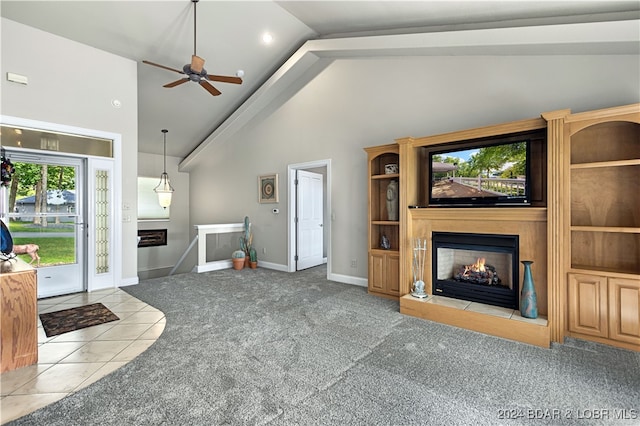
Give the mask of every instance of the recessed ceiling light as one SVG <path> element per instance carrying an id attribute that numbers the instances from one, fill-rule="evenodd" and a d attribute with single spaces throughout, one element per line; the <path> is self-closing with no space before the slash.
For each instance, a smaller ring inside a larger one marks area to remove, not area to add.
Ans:
<path id="1" fill-rule="evenodd" d="M 273 35 L 267 32 L 265 32 L 262 36 L 262 42 L 265 44 L 271 44 L 273 41 Z"/>
<path id="2" fill-rule="evenodd" d="M 111 102 L 112 106 L 115 108 L 120 108 L 122 104 L 120 100 L 116 99 L 113 99 Z"/>

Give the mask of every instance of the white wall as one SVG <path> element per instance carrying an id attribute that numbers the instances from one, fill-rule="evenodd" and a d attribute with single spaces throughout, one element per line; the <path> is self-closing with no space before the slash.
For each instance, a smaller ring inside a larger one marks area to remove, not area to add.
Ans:
<path id="1" fill-rule="evenodd" d="M 286 265 L 287 217 L 270 213 L 274 205 L 257 203 L 257 175 L 276 172 L 280 174 L 280 208 L 283 212 L 287 206 L 286 181 L 287 164 L 332 159 L 332 265 L 334 274 L 365 278 L 367 274 L 367 163 L 363 147 L 388 143 L 405 136 L 422 136 L 521 119 L 537 117 L 543 112 L 568 108 L 575 112 L 640 102 L 640 61 L 638 55 L 558 56 L 456 56 L 337 60 L 271 115 L 242 129 L 221 146 L 211 145 L 203 151 L 198 163 L 191 172 L 191 224 L 236 222 L 249 214 L 254 228 L 254 241 L 260 254 L 265 247 L 268 253 L 260 259 Z M 350 268 L 350 259 L 357 259 L 357 268 Z"/>
<path id="2" fill-rule="evenodd" d="M 170 219 L 166 221 L 138 221 L 138 229 L 167 229 L 167 246 L 141 247 L 137 249 L 138 265 L 138 275 L 141 280 L 167 275 L 178 261 L 190 243 L 189 212 L 189 173 L 178 173 L 178 165 L 181 159 L 168 156 L 166 165 L 171 184 L 175 190 L 172 197 L 172 204 L 170 208 Z M 138 153 L 138 176 L 157 178 L 158 182 L 163 169 L 163 156 L 154 154 Z M 176 272 L 187 272 L 194 266 L 185 264 Z M 170 143 L 171 133 L 168 133 L 168 143 Z"/>
<path id="3" fill-rule="evenodd" d="M 1 111 L 4 115 L 119 134 L 122 136 L 122 202 L 129 205 L 134 213 L 137 208 L 137 186 L 129 184 L 135 181 L 137 174 L 137 135 L 138 131 L 137 114 L 137 66 L 135 62 L 2 18 L 0 22 L 1 28 Z M 123 224 L 122 246 L 118 250 L 123 260 L 122 282 L 129 284 L 137 282 L 137 257 L 129 255 L 136 250 L 137 223 L 133 220 Z M 24 85 L 7 82 L 5 78 L 7 71 L 27 76 L 30 84 Z M 123 106 L 117 110 L 111 104 L 112 99 L 119 99 Z"/>

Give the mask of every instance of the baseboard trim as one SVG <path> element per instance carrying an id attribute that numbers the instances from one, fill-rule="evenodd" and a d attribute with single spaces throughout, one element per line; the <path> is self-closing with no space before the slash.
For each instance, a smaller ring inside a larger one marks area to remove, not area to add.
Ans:
<path id="1" fill-rule="evenodd" d="M 225 259 L 227 260 L 212 261 L 200 266 L 196 265 L 193 269 L 192 272 L 200 273 L 219 270 L 233 268 L 233 263 L 231 259 Z"/>
<path id="2" fill-rule="evenodd" d="M 195 266 L 192 271 L 196 273 L 206 272 L 232 268 L 233 264 L 231 260 L 222 260 L 216 261 L 209 262 L 204 265 L 199 266 Z M 261 268 L 270 269 L 280 271 L 287 272 L 287 266 L 285 265 L 269 262 L 258 260 L 258 267 Z"/>
<path id="3" fill-rule="evenodd" d="M 136 275 L 136 277 L 123 278 L 120 283 L 120 284 L 115 287 L 123 287 L 132 285 L 136 285 L 139 283 L 139 279 Z M 97 288 L 92 289 L 97 291 Z M 111 288 L 109 287 L 104 287 L 107 288 Z"/>
<path id="4" fill-rule="evenodd" d="M 287 265 L 284 265 L 270 262 L 260 261 L 259 259 L 258 263 L 258 267 L 263 268 L 275 270 L 284 272 L 288 272 L 288 268 Z"/>
<path id="5" fill-rule="evenodd" d="M 368 287 L 368 280 L 365 278 L 351 276 L 339 274 L 330 273 L 328 277 L 329 280 L 343 283 L 363 287 Z"/>

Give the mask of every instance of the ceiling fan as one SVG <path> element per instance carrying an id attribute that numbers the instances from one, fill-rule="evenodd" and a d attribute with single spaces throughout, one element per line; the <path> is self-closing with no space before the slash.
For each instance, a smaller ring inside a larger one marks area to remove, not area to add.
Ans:
<path id="1" fill-rule="evenodd" d="M 214 81 L 227 83 L 242 84 L 242 71 L 238 71 L 237 76 L 227 76 L 208 74 L 204 66 L 205 60 L 196 54 L 196 7 L 199 0 L 191 0 L 194 5 L 194 50 L 190 64 L 185 64 L 181 70 L 176 69 L 155 63 L 145 60 L 142 61 L 143 63 L 161 68 L 187 76 L 162 86 L 166 88 L 171 88 L 190 81 L 197 83 L 207 90 L 212 96 L 217 96 L 222 93 L 208 81 Z"/>

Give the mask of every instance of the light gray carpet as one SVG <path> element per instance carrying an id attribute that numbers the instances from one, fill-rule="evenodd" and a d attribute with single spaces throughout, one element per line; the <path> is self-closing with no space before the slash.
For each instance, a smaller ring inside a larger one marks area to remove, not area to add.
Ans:
<path id="1" fill-rule="evenodd" d="M 166 330 L 154 345 L 129 364 L 79 392 L 13 422 L 17 425 L 337 425 L 415 425 L 584 424 L 586 418 L 607 409 L 609 414 L 587 424 L 638 424 L 640 413 L 640 353 L 575 340 L 544 349 L 401 315 L 396 302 L 367 295 L 366 289 L 327 281 L 324 266 L 292 274 L 263 269 L 189 274 L 150 280 L 124 290 L 166 313 Z M 547 409 L 548 419 L 530 420 L 545 413 Z M 635 418 L 621 421 L 613 418 L 622 415 Z"/>

